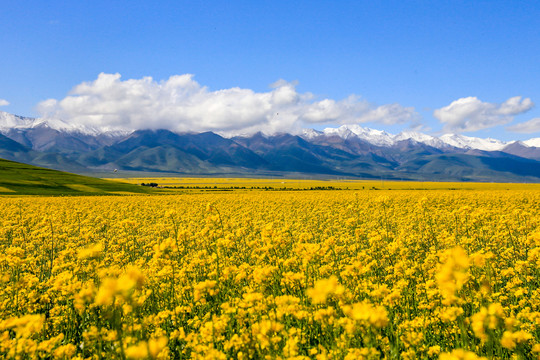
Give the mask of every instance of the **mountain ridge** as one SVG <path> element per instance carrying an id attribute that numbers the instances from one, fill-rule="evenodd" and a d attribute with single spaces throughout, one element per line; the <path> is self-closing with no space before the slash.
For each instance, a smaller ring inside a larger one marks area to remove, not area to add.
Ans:
<path id="1" fill-rule="evenodd" d="M 313 129 L 303 129 L 301 134 L 296 134 L 308 139 L 323 135 L 329 136 L 336 135 L 345 139 L 354 136 L 367 141 L 374 145 L 383 146 L 390 146 L 400 140 L 412 140 L 435 147 L 441 147 L 450 146 L 459 148 L 495 151 L 514 143 L 519 142 L 528 147 L 540 147 L 540 137 L 523 140 L 502 141 L 497 139 L 472 137 L 459 134 L 447 133 L 437 137 L 415 131 L 403 131 L 397 134 L 391 134 L 384 131 L 363 127 L 357 124 L 343 125 L 336 128 L 326 128 L 321 131 Z M 135 130 L 120 130 L 102 129 L 80 125 L 70 124 L 58 119 L 31 118 L 15 115 L 0 111 L 0 133 L 4 134 L 8 131 L 38 128 L 47 128 L 63 132 L 90 135 L 105 135 L 113 137 L 122 137 L 143 129 Z M 246 135 L 238 135 L 236 136 L 221 136 L 225 138 L 242 137 Z"/>
<path id="2" fill-rule="evenodd" d="M 379 130 L 365 128 L 358 125 L 346 125 L 321 131 L 308 129 L 301 134 L 280 133 L 271 135 L 259 133 L 248 136 L 225 137 L 212 132 L 192 133 L 178 133 L 164 129 L 109 132 L 84 129 L 42 119 L 26 118 L 0 112 L 0 156 L 12 160 L 80 173 L 90 173 L 117 170 L 148 172 L 165 172 L 182 174 L 215 175 L 231 173 L 258 176 L 280 176 L 287 173 L 364 178 L 377 178 L 419 180 L 540 182 L 540 147 L 535 146 L 539 139 L 505 142 L 494 139 L 484 139 L 452 134 L 437 137 L 413 131 L 406 131 L 395 135 Z"/>

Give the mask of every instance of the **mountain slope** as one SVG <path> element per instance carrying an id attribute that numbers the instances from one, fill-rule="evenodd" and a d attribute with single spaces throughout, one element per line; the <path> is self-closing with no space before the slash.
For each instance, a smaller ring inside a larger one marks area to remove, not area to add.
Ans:
<path id="1" fill-rule="evenodd" d="M 245 176 L 281 176 L 286 173 L 374 178 L 383 177 L 388 179 L 509 181 L 540 181 L 540 150 L 538 138 L 525 141 L 504 142 L 494 139 L 484 139 L 453 134 L 447 134 L 437 137 L 408 130 L 396 135 L 355 125 L 345 125 L 320 131 L 309 129 L 301 135 L 285 134 L 242 136 L 227 138 L 211 132 L 195 133 L 177 133 L 167 130 L 146 130 L 110 132 L 76 126 L 58 120 L 25 118 L 0 112 L 0 156 L 12 160 L 80 173 L 87 173 L 120 170 L 206 175 L 233 174 Z"/>
<path id="2" fill-rule="evenodd" d="M 137 171 L 178 172 L 197 173 L 205 172 L 212 168 L 212 165 L 194 156 L 176 148 L 168 146 L 160 146 L 149 148 L 145 146 L 141 146 L 120 157 L 114 161 L 114 165 L 118 168 L 126 170 Z"/>
<path id="3" fill-rule="evenodd" d="M 232 138 L 237 142 L 255 153 L 267 162 L 269 170 L 327 174 L 339 173 L 326 163 L 325 159 L 329 157 L 327 150 L 312 144 L 300 137 L 288 134 L 280 134 L 272 136 L 265 136 L 261 133 L 257 133 L 252 137 L 240 137 Z"/>
<path id="4" fill-rule="evenodd" d="M 195 156 L 202 160 L 218 165 L 256 166 L 261 163 L 261 160 L 257 155 L 246 149 L 240 146 L 230 139 L 226 139 L 216 134 L 210 132 L 195 134 L 177 134 L 167 130 L 141 130 L 133 133 L 128 138 L 110 147 L 114 150 L 122 152 L 131 151 L 138 147 L 143 146 L 150 148 L 166 145 L 180 150 L 184 152 Z"/>
<path id="5" fill-rule="evenodd" d="M 416 176 L 420 179 L 427 175 L 431 178 L 435 180 L 481 181 L 492 181 L 521 182 L 525 181 L 536 182 L 540 181 L 540 164 L 533 160 L 507 156 L 497 157 L 477 156 L 465 154 L 445 154 L 441 155 L 432 155 L 415 158 L 399 166 L 396 170 Z"/>
<path id="6" fill-rule="evenodd" d="M 150 189 L 134 185 L 114 181 L 110 181 L 63 172 L 34 166 L 11 161 L 0 158 L 0 195 L 104 195 L 118 193 L 147 193 L 151 191 Z"/>
<path id="7" fill-rule="evenodd" d="M 503 152 L 521 157 L 531 159 L 540 160 L 540 147 L 530 146 L 518 141 L 510 144 L 506 146 L 502 149 Z"/>

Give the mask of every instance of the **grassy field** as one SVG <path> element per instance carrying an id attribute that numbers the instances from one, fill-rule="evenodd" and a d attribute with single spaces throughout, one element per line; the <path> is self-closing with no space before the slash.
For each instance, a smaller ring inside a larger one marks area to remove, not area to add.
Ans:
<path id="1" fill-rule="evenodd" d="M 66 195 L 90 195 L 135 194 L 142 194 L 151 192 L 151 190 L 143 187 L 117 181 L 110 181 L 68 173 L 0 159 L 0 195 L 51 195 L 55 196 Z"/>
<path id="2" fill-rule="evenodd" d="M 146 177 L 138 178 L 107 179 L 113 181 L 120 181 L 133 184 L 156 183 L 160 188 L 169 190 L 186 191 L 243 190 L 273 190 L 277 191 L 284 190 L 370 190 L 526 190 L 540 190 L 540 184 L 506 183 L 440 182 L 416 182 L 375 180 L 322 180 L 300 179 L 268 179 L 260 178 L 256 179 L 242 178 L 191 178 L 169 177 Z"/>
<path id="3" fill-rule="evenodd" d="M 312 190 L 352 190 L 356 191 L 365 190 L 505 190 L 540 189 L 540 184 L 482 183 L 429 182 L 408 182 L 377 180 L 339 180 L 286 179 L 280 178 L 276 179 L 262 178 L 255 179 L 243 178 L 190 178 L 168 177 L 120 178 L 111 178 L 101 179 L 73 174 L 0 159 L 0 196 L 7 195 L 42 195 L 53 196 L 133 194 L 174 194 L 225 191 L 289 191 Z M 139 186 L 143 184 L 155 183 L 159 187 Z"/>

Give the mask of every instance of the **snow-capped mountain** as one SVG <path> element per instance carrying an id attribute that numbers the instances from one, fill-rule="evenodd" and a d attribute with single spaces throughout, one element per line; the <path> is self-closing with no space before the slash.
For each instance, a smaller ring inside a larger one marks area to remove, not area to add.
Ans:
<path id="1" fill-rule="evenodd" d="M 524 141 L 520 142 L 527 146 L 530 147 L 536 147 L 540 148 L 540 137 L 538 138 L 534 138 Z"/>
<path id="2" fill-rule="evenodd" d="M 447 149 L 451 147 L 466 150 L 501 151 L 507 146 L 517 141 L 505 142 L 497 139 L 472 137 L 459 134 L 445 134 L 438 137 L 414 131 L 404 131 L 398 134 L 391 134 L 383 131 L 360 126 L 356 124 L 344 125 L 337 128 L 326 128 L 321 131 L 310 129 L 304 129 L 301 137 L 308 140 L 323 136 L 337 136 L 343 139 L 357 138 L 376 146 L 385 147 L 391 147 L 402 141 L 410 141 L 430 146 L 439 149 Z M 102 129 L 69 123 L 58 119 L 31 118 L 19 116 L 0 111 L 0 133 L 7 135 L 32 129 L 51 129 L 62 133 L 77 134 L 88 136 L 120 137 L 129 135 L 133 131 L 107 131 Z M 540 138 L 534 138 L 518 142 L 525 147 L 540 147 Z"/>
<path id="3" fill-rule="evenodd" d="M 195 133 L 176 133 L 166 129 L 129 131 L 113 133 L 96 128 L 82 127 L 61 120 L 27 118 L 0 112 L 0 158 L 63 170 L 88 173 L 118 170 L 187 174 L 216 175 L 241 175 L 284 176 L 288 174 L 307 174 L 378 179 L 460 181 L 517 181 L 540 182 L 540 145 L 540 137 L 524 141 L 505 142 L 493 139 L 484 139 L 453 134 L 447 134 L 439 137 L 412 131 L 405 131 L 398 134 L 352 125 L 321 130 L 307 129 L 301 135 L 289 134 L 260 134 L 226 137 L 211 132 Z"/>
<path id="4" fill-rule="evenodd" d="M 4 130 L 8 130 L 16 128 L 27 128 L 32 126 L 36 119 L 33 118 L 23 117 L 0 111 L 0 131 Z"/>
<path id="5" fill-rule="evenodd" d="M 130 134 L 132 131 L 103 131 L 97 128 L 94 128 L 72 124 L 56 119 L 32 118 L 19 116 L 0 111 L 0 134 L 5 136 L 29 148 L 37 151 L 41 151 L 69 153 L 82 153 L 90 151 L 103 146 L 109 145 Z"/>
<path id="6" fill-rule="evenodd" d="M 344 125 L 337 128 L 326 128 L 322 131 L 311 129 L 303 129 L 302 137 L 308 139 L 312 139 L 319 136 L 337 136 L 344 139 L 355 138 L 359 138 L 377 146 L 390 146 L 394 144 L 394 135 L 389 134 L 384 131 L 367 128 L 355 124 L 353 125 Z"/>
<path id="7" fill-rule="evenodd" d="M 303 129 L 302 132 L 301 136 L 305 139 L 312 139 L 319 136 L 324 135 L 324 133 L 320 131 L 313 129 Z"/>
<path id="8" fill-rule="evenodd" d="M 364 140 L 371 144 L 379 146 L 392 146 L 401 141 L 411 141 L 424 144 L 440 149 L 445 149 L 451 147 L 467 150 L 500 151 L 516 141 L 505 142 L 497 139 L 472 137 L 456 134 L 447 134 L 437 137 L 413 131 L 405 131 L 395 135 L 384 131 L 367 128 L 362 127 L 358 125 L 343 125 L 337 128 L 326 128 L 322 131 L 313 130 L 313 129 L 304 130 L 303 137 L 309 139 L 319 136 L 339 136 L 340 138 L 347 139 L 354 137 Z M 521 142 L 526 146 L 533 147 L 540 147 L 540 138 L 536 138 Z"/>
<path id="9" fill-rule="evenodd" d="M 76 133 L 94 136 L 100 135 L 105 133 L 111 135 L 117 136 L 130 134 L 132 131 L 104 131 L 97 128 L 68 123 L 62 120 L 49 118 L 48 119 L 42 118 L 36 118 L 24 117 L 0 111 L 0 133 L 6 133 L 15 130 L 23 130 L 39 128 L 46 128 L 59 131 L 59 132 Z"/>
<path id="10" fill-rule="evenodd" d="M 381 146 L 392 146 L 395 142 L 394 135 L 389 134 L 384 131 L 367 128 L 354 124 L 352 125 L 344 125 L 337 128 L 327 128 L 323 130 L 324 135 L 330 136 L 332 135 L 336 135 L 342 138 L 346 139 L 352 136 L 355 136 L 363 140 L 365 140 L 374 145 Z"/>
<path id="11" fill-rule="evenodd" d="M 417 132 L 411 131 L 404 131 L 394 136 L 394 141 L 400 141 L 411 140 L 418 143 L 422 143 L 436 148 L 444 148 L 449 146 L 445 142 L 438 138 L 433 136 Z"/>
<path id="12" fill-rule="evenodd" d="M 438 138 L 447 144 L 458 148 L 467 149 L 472 149 L 488 151 L 499 151 L 509 144 L 508 142 L 504 142 L 499 140 L 490 138 L 482 139 L 483 138 L 470 137 L 458 134 L 445 134 Z"/>

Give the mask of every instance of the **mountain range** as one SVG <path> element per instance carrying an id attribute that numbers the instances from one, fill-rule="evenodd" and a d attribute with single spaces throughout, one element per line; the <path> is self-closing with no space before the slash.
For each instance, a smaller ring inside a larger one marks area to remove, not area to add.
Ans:
<path id="1" fill-rule="evenodd" d="M 322 131 L 307 129 L 300 134 L 281 134 L 267 135 L 259 133 L 249 136 L 224 137 L 212 132 L 196 133 L 177 133 L 167 130 L 108 131 L 69 124 L 62 121 L 28 118 L 0 112 L 0 158 L 67 171 L 86 174 L 111 172 L 115 170 L 135 172 L 157 172 L 183 175 L 340 177 L 446 181 L 481 181 L 540 182 L 540 137 L 524 141 L 503 142 L 495 139 L 484 139 L 454 134 L 447 134 L 437 137 L 417 132 L 403 132 L 396 135 L 355 125 L 344 125 L 338 128 L 328 128 Z"/>

